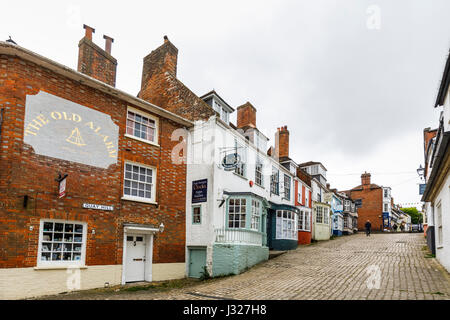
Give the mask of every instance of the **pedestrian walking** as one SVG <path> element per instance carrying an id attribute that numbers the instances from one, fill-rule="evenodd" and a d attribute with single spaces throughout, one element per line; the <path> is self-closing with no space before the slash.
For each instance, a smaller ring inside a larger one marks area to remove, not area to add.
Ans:
<path id="1" fill-rule="evenodd" d="M 370 236 L 371 230 L 371 224 L 369 220 L 367 220 L 366 224 L 365 222 L 366 236 Z"/>

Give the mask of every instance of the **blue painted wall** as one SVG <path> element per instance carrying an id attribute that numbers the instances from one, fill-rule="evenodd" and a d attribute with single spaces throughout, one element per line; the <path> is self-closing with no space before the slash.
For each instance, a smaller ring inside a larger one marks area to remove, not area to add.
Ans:
<path id="1" fill-rule="evenodd" d="M 244 245 L 222 244 L 213 244 L 213 256 L 212 275 L 213 277 L 233 274 L 238 274 L 244 271 L 260 262 L 268 260 L 269 254 L 269 248 L 255 245 Z"/>

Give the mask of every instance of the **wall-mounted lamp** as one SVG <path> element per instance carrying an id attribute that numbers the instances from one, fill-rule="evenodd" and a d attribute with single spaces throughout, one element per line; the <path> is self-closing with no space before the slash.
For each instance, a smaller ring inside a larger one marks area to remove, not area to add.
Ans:
<path id="1" fill-rule="evenodd" d="M 424 169 L 420 163 L 419 169 L 418 167 L 417 172 L 419 176 L 421 180 L 422 179 L 424 178 L 425 167 Z"/>
<path id="2" fill-rule="evenodd" d="M 161 223 L 159 227 L 160 234 L 161 233 L 163 233 L 165 227 L 163 223 Z"/>

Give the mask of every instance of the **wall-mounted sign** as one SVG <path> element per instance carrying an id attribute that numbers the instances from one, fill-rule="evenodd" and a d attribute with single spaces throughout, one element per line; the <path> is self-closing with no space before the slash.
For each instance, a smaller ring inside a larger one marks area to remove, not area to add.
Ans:
<path id="1" fill-rule="evenodd" d="M 60 182 L 59 180 L 59 198 L 63 198 L 66 194 L 66 183 L 67 177 L 63 178 Z"/>
<path id="2" fill-rule="evenodd" d="M 419 195 L 423 195 L 426 188 L 426 184 L 420 184 L 419 187 Z"/>
<path id="3" fill-rule="evenodd" d="M 240 156 L 236 153 L 230 153 L 232 154 L 225 155 L 222 161 L 222 167 L 227 171 L 232 171 L 236 168 L 240 161 Z"/>
<path id="4" fill-rule="evenodd" d="M 331 202 L 333 193 L 329 192 L 331 193 L 325 193 L 324 196 L 324 202 Z"/>
<path id="5" fill-rule="evenodd" d="M 24 142 L 32 146 L 36 154 L 108 169 L 111 164 L 117 163 L 118 151 L 118 126 L 114 123 L 109 115 L 42 91 L 35 95 L 27 95 L 25 109 Z"/>
<path id="6" fill-rule="evenodd" d="M 207 201 L 207 179 L 202 179 L 204 180 L 200 180 L 194 181 L 192 183 L 192 203 L 196 203 L 205 202 Z"/>
<path id="7" fill-rule="evenodd" d="M 102 210 L 107 211 L 113 211 L 114 209 L 114 207 L 113 206 L 99 205 L 95 204 L 83 203 L 82 207 L 86 209 Z"/>
<path id="8" fill-rule="evenodd" d="M 357 199 L 354 201 L 355 203 L 356 208 L 361 208 L 362 206 L 362 199 Z"/>

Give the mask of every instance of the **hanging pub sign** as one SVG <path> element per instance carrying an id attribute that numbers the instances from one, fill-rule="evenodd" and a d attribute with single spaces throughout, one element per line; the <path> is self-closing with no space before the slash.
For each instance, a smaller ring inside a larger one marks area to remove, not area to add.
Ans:
<path id="1" fill-rule="evenodd" d="M 59 198 L 63 198 L 66 194 L 66 184 L 67 176 L 65 177 L 61 180 L 59 182 Z"/>
<path id="2" fill-rule="evenodd" d="M 420 184 L 419 187 L 419 195 L 423 195 L 426 188 L 426 184 Z"/>
<path id="3" fill-rule="evenodd" d="M 200 180 L 194 181 L 192 183 L 192 203 L 196 203 L 205 202 L 207 201 L 207 179 L 202 179 L 204 180 Z"/>
<path id="4" fill-rule="evenodd" d="M 232 171 L 236 168 L 240 161 L 240 156 L 236 153 L 230 153 L 232 154 L 225 155 L 222 161 L 222 167 L 223 167 L 225 171 Z"/>

